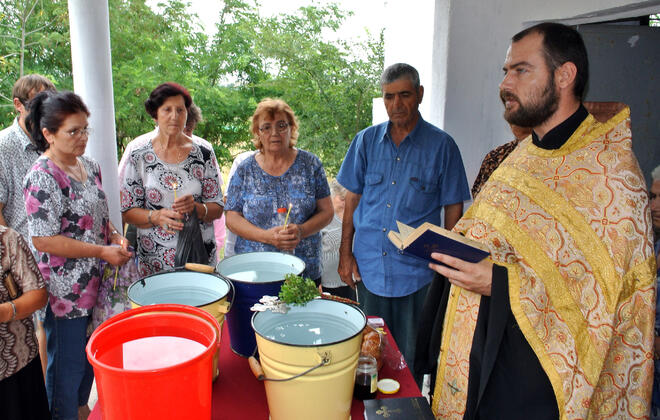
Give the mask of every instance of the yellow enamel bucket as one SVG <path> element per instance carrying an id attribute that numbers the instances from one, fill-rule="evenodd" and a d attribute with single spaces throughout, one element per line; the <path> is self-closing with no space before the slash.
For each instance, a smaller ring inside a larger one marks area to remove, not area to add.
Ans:
<path id="1" fill-rule="evenodd" d="M 262 371 L 252 366 L 256 376 L 264 381 L 271 420 L 305 420 L 310 419 L 347 420 L 350 416 L 355 376 L 366 318 L 363 312 L 354 306 L 333 301 L 316 299 L 302 307 L 292 306 L 286 314 L 274 313 L 270 311 L 258 312 L 251 318 L 256 337 Z"/>
<path id="2" fill-rule="evenodd" d="M 230 310 L 230 304 L 227 300 L 232 286 L 230 282 L 213 272 L 213 267 L 208 266 L 211 272 L 199 272 L 198 267 L 193 271 L 183 269 L 163 272 L 149 276 L 135 282 L 128 288 L 127 292 L 132 308 L 156 304 L 181 304 L 197 307 L 208 313 L 216 319 L 220 327 L 218 334 L 218 350 L 213 359 L 213 380 L 217 378 L 219 374 L 218 360 L 221 335 L 225 314 Z"/>

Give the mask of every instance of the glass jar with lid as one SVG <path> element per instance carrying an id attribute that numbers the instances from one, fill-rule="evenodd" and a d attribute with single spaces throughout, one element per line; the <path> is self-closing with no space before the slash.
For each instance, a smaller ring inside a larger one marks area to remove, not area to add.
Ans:
<path id="1" fill-rule="evenodd" d="M 356 372 L 356 376 L 354 392 L 354 397 L 359 400 L 372 399 L 376 397 L 378 377 L 377 360 L 372 356 L 368 356 L 364 355 L 359 357 L 358 364 Z"/>

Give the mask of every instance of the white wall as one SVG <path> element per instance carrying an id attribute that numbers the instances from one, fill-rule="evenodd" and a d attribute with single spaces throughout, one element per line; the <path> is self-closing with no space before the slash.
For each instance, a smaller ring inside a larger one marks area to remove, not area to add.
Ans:
<path id="1" fill-rule="evenodd" d="M 400 62 L 409 64 L 416 68 L 420 75 L 420 80 L 425 89 L 424 98 L 420 108 L 423 118 L 438 125 L 438 121 L 430 121 L 432 98 L 435 94 L 432 73 L 433 64 L 434 32 L 434 16 L 435 0 L 415 0 L 411 1 L 387 0 L 385 4 L 385 30 L 384 34 L 385 46 L 384 67 Z M 380 112 L 374 109 L 375 124 L 387 120 L 387 115 L 384 120 Z M 383 107 L 381 100 L 380 104 L 374 103 L 375 107 Z"/>
<path id="2" fill-rule="evenodd" d="M 426 95 L 426 104 L 431 106 L 428 119 L 444 129 L 453 136 L 460 148 L 466 168 L 469 182 L 473 182 L 482 159 L 489 150 L 512 139 L 508 126 L 502 118 L 502 105 L 498 98 L 498 86 L 502 76 L 501 68 L 511 36 L 533 22 L 544 20 L 561 20 L 577 18 L 567 23 L 579 23 L 646 14 L 660 11 L 660 1 L 651 1 L 634 3 L 614 0 L 526 0 L 435 0 L 434 47 L 432 51 L 432 80 L 422 79 L 427 87 L 431 85 L 433 89 L 432 97 Z M 386 58 L 395 56 L 394 45 L 405 50 L 405 45 L 391 44 L 386 36 Z M 408 22 L 424 34 L 428 32 L 421 26 L 423 22 Z M 418 59 L 426 65 L 427 54 L 423 53 Z M 396 0 L 402 5 L 411 4 L 409 0 Z M 420 9 L 425 14 L 429 12 L 424 4 Z"/>

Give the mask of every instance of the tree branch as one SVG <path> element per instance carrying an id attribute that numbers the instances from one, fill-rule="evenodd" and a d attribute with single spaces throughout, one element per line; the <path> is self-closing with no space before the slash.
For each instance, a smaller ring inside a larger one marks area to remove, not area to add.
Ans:
<path id="1" fill-rule="evenodd" d="M 26 32 L 25 35 L 27 37 L 37 32 L 39 32 L 48 27 L 48 24 L 46 24 L 42 26 L 33 30 Z"/>
<path id="2" fill-rule="evenodd" d="M 35 0 L 29 12 L 25 16 L 25 20 L 27 21 L 32 14 L 35 8 L 39 1 L 40 0 Z"/>

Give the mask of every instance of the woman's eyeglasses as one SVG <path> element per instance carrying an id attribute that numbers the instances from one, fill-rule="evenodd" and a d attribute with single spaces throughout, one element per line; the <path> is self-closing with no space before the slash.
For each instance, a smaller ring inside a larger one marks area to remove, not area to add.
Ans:
<path id="1" fill-rule="evenodd" d="M 287 130 L 289 126 L 290 125 L 286 122 L 284 121 L 280 121 L 274 124 L 275 125 L 266 124 L 260 127 L 259 128 L 260 133 L 268 133 L 272 132 L 273 127 L 278 133 L 281 133 Z"/>
<path id="2" fill-rule="evenodd" d="M 92 129 L 89 127 L 85 127 L 87 128 L 77 129 L 72 130 L 65 132 L 71 137 L 69 138 L 75 139 L 79 138 L 83 136 L 88 136 L 92 133 Z"/>

